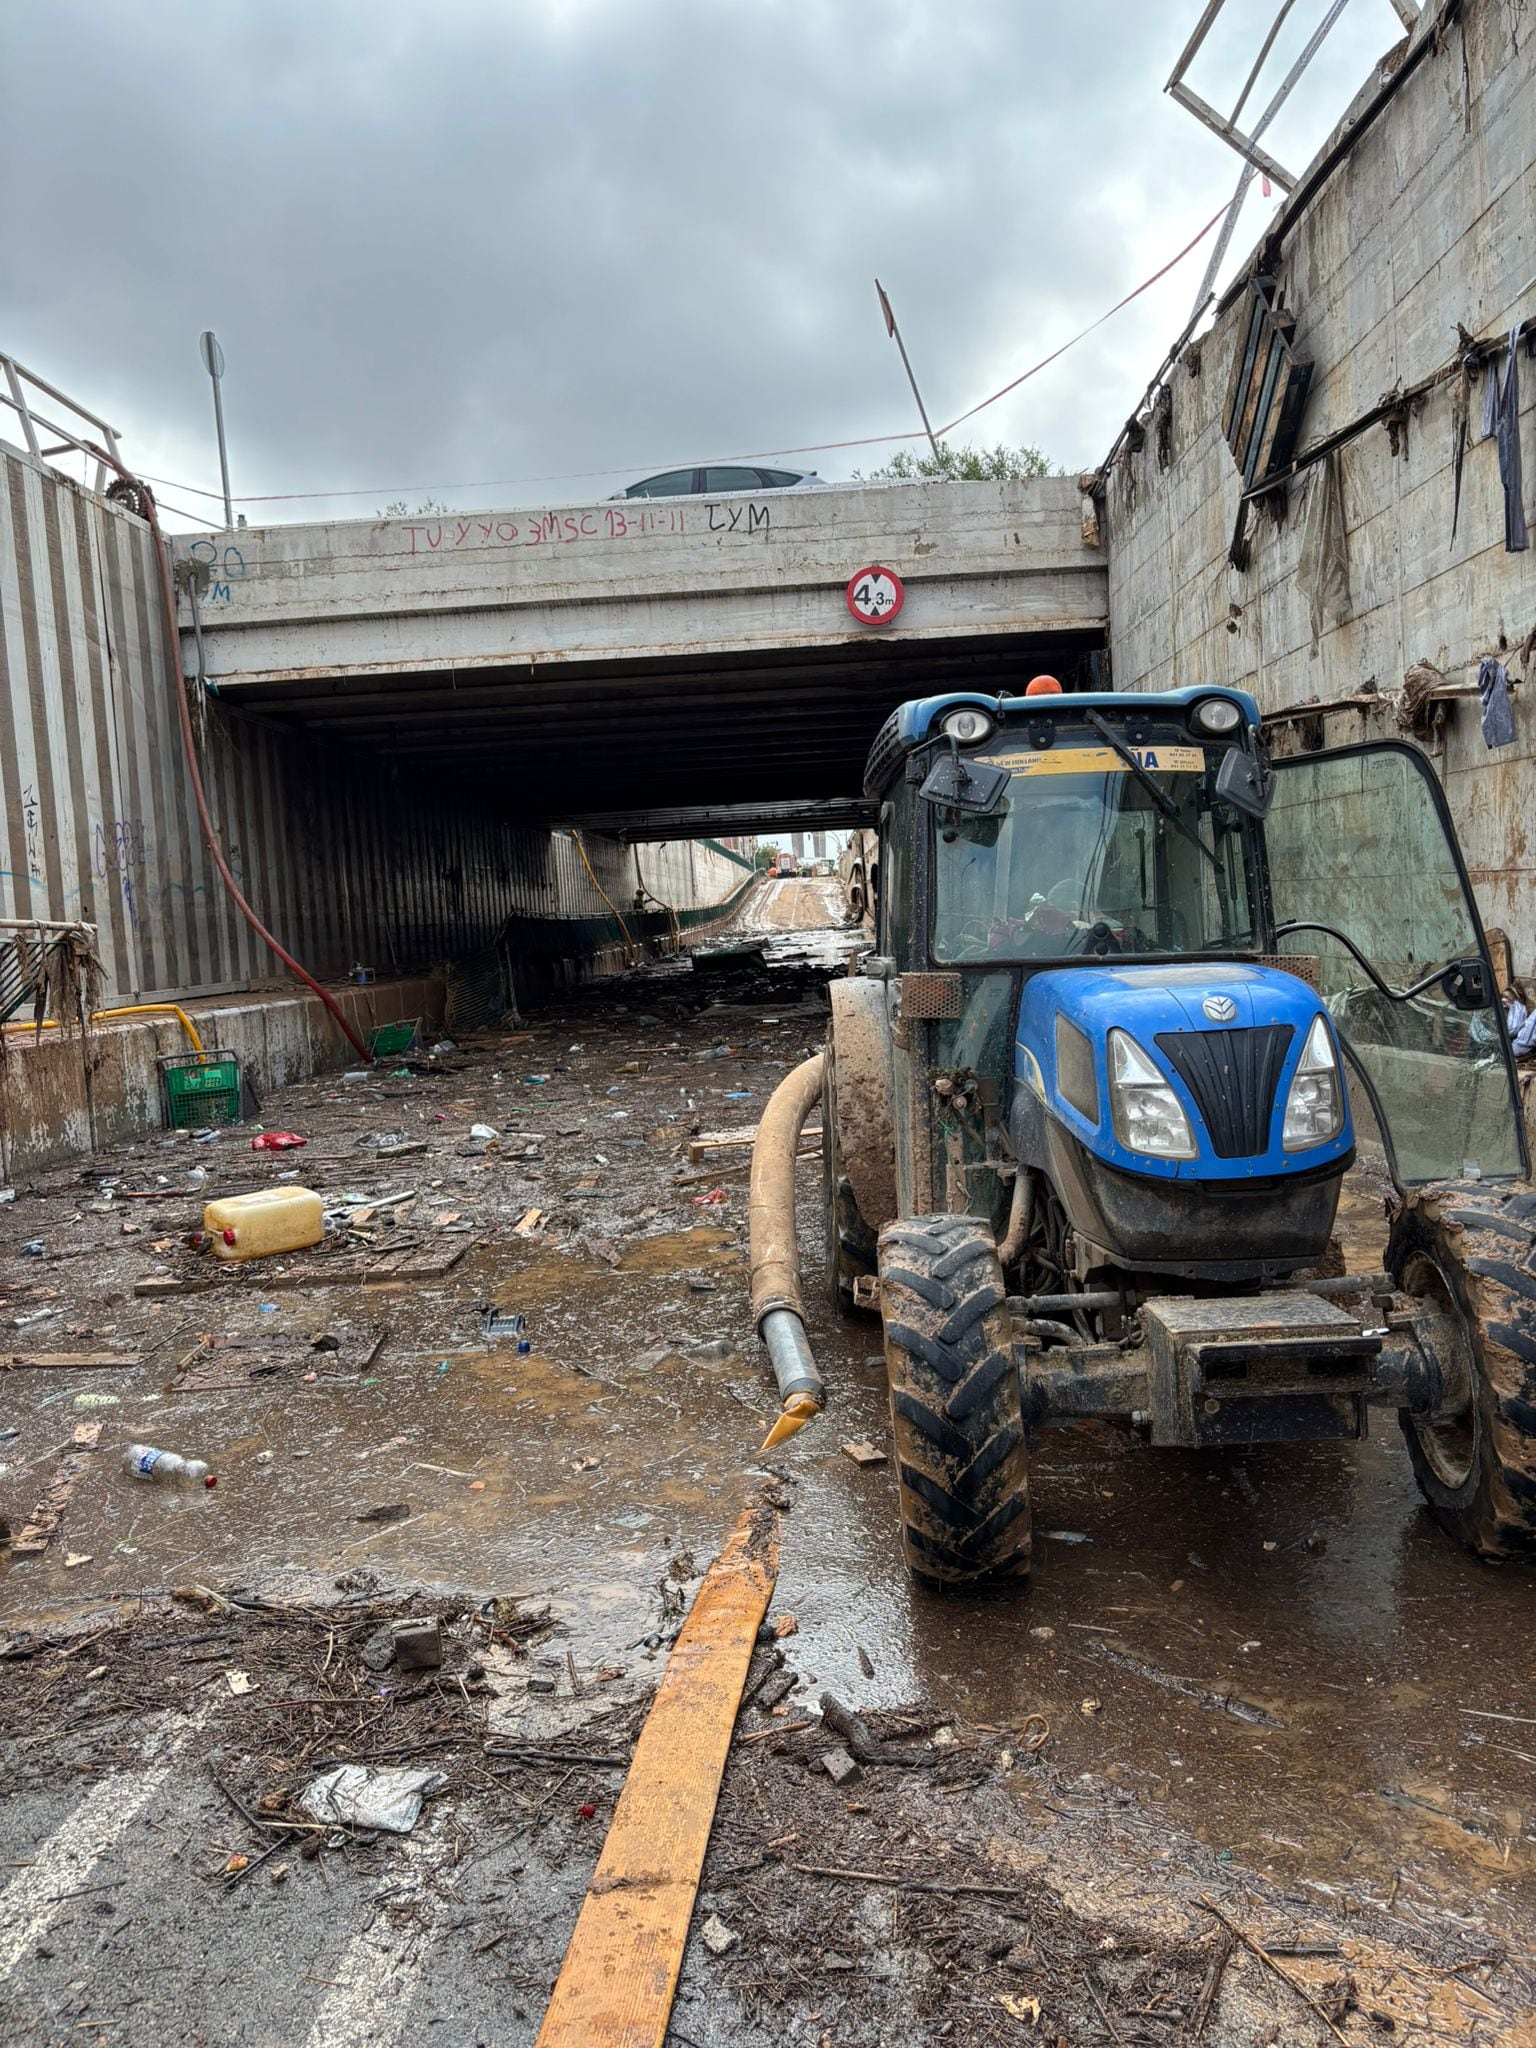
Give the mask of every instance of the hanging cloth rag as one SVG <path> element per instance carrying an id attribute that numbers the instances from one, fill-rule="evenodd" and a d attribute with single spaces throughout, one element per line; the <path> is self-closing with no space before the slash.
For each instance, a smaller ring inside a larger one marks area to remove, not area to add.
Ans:
<path id="1" fill-rule="evenodd" d="M 1339 454 L 1336 449 L 1315 465 L 1309 486 L 1302 526 L 1296 575 L 1297 585 L 1309 604 L 1312 651 L 1317 652 L 1325 615 L 1331 614 L 1335 625 L 1342 622 L 1348 611 L 1350 596 L 1345 521 Z"/>
<path id="2" fill-rule="evenodd" d="M 1536 1054 L 1536 1015 L 1517 996 L 1511 995 L 1507 998 L 1506 1018 L 1512 1049 L 1518 1059 Z"/>
<path id="3" fill-rule="evenodd" d="M 1510 331 L 1502 374 L 1496 367 L 1497 358 L 1491 359 L 1485 386 L 1482 426 L 1483 438 L 1492 436 L 1497 441 L 1500 477 L 1504 498 L 1506 552 L 1526 551 L 1529 541 L 1523 503 L 1523 485 L 1519 417 L 1519 359 L 1520 328 L 1517 323 Z"/>
<path id="4" fill-rule="evenodd" d="M 1475 358 L 1464 352 L 1460 359 L 1452 396 L 1451 423 L 1452 436 L 1453 510 L 1450 537 L 1454 544 L 1458 527 L 1465 455 L 1468 441 L 1471 379 L 1475 371 Z"/>
<path id="5" fill-rule="evenodd" d="M 1516 739 L 1512 711 L 1508 693 L 1508 677 L 1505 665 L 1492 656 L 1485 656 L 1480 663 L 1477 687 L 1482 706 L 1481 724 L 1486 746 L 1493 748 L 1510 744 Z"/>

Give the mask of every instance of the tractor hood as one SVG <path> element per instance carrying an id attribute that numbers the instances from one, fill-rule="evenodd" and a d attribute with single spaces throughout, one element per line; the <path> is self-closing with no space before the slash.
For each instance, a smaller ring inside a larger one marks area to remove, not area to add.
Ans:
<path id="1" fill-rule="evenodd" d="M 1351 1154 L 1354 1140 L 1339 1044 L 1318 994 L 1297 976 L 1273 967 L 1221 962 L 1170 962 L 1158 965 L 1096 964 L 1037 973 L 1024 984 L 1016 1038 L 1015 1077 L 1089 1153 L 1124 1172 L 1167 1180 L 1220 1181 L 1314 1172 Z M 1193 1141 L 1196 1156 L 1179 1160 L 1130 1148 L 1115 1128 L 1109 1050 L 1110 1031 L 1124 1032 L 1179 1102 Z M 1323 1143 L 1287 1152 L 1281 1142 L 1286 1103 L 1316 1021 L 1321 1015 L 1332 1049 L 1344 1120 L 1337 1134 Z"/>

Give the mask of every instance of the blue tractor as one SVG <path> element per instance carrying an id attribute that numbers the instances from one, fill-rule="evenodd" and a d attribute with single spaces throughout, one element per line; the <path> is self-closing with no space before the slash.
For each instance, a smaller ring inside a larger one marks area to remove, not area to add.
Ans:
<path id="1" fill-rule="evenodd" d="M 1439 1522 L 1489 1559 L 1536 1553 L 1536 1214 L 1518 1088 L 1491 959 L 1438 780 L 1421 750 L 1396 741 L 1269 758 L 1252 698 L 1225 687 L 1142 695 L 1064 693 L 1053 683 L 1020 696 L 947 695 L 904 704 L 874 741 L 864 791 L 880 812 L 875 949 L 832 992 L 826 1049 L 785 1081 L 764 1119 L 753 1163 L 754 1308 L 784 1402 L 771 1442 L 792 1433 L 823 1404 L 794 1266 L 793 1157 L 800 1126 L 821 1101 L 828 1282 L 837 1303 L 882 1316 L 904 1541 L 911 1571 L 945 1587 L 1021 1577 L 1030 1569 L 1029 1445 L 1042 1427 L 1088 1417 L 1120 1421 L 1154 1446 L 1214 1447 L 1364 1435 L 1372 1405 L 1398 1410 L 1420 1487 Z M 1386 1190 L 1391 1223 L 1383 1271 L 1345 1273 L 1334 1234 L 1341 1184 L 1358 1155 Z"/>

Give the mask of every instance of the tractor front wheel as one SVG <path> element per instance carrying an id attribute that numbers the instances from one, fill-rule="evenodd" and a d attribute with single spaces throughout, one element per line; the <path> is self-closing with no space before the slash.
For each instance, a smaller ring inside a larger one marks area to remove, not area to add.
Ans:
<path id="1" fill-rule="evenodd" d="M 1386 1264 L 1400 1290 L 1425 1302 L 1439 1331 L 1442 1373 L 1468 1398 L 1442 1418 L 1417 1418 L 1404 1410 L 1401 1419 L 1415 1476 L 1436 1521 L 1466 1546 L 1491 1562 L 1536 1556 L 1536 1194 L 1507 1195 L 1477 1184 L 1410 1194 L 1392 1229 Z"/>
<path id="2" fill-rule="evenodd" d="M 1030 1569 L 1031 1537 L 1027 1447 L 1004 1281 L 991 1231 L 973 1216 L 935 1215 L 890 1223 L 879 1237 L 880 1292 L 905 1556 L 912 1574 L 933 1586 L 964 1587 L 1024 1578 Z"/>

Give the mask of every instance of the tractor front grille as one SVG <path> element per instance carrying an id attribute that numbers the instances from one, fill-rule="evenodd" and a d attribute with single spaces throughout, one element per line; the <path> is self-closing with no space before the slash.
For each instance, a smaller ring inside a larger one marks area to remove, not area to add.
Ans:
<path id="1" fill-rule="evenodd" d="M 1293 1034 L 1292 1026 L 1281 1024 L 1260 1027 L 1156 1034 L 1156 1043 L 1190 1091 L 1204 1121 L 1215 1155 L 1225 1159 L 1251 1157 L 1266 1152 L 1277 1086 Z"/>

